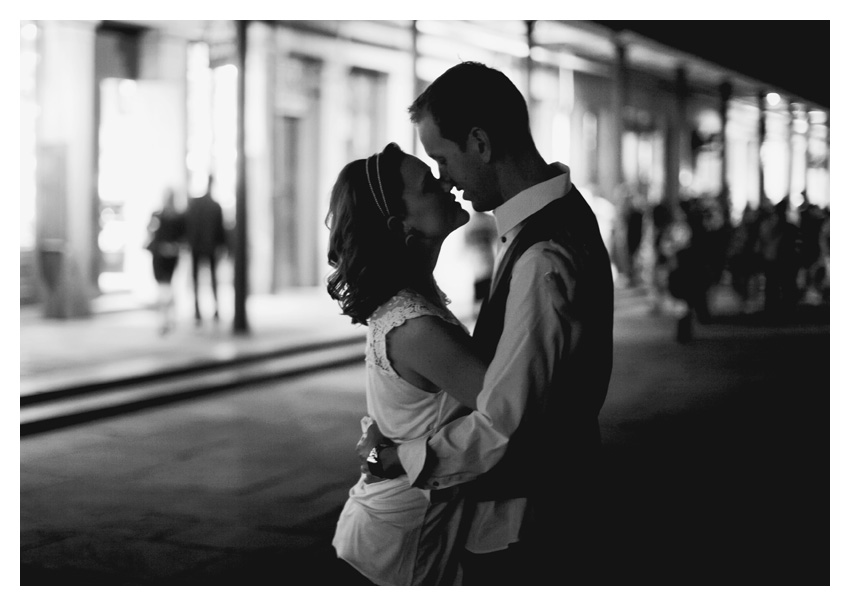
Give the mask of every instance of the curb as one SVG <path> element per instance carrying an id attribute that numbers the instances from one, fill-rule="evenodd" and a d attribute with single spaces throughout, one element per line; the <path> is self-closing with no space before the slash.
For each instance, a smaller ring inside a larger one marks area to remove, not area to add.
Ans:
<path id="1" fill-rule="evenodd" d="M 309 345 L 242 357 L 229 361 L 204 364 L 118 380 L 81 385 L 30 396 L 26 405 L 22 397 L 20 429 L 21 437 L 29 436 L 88 422 L 144 410 L 225 391 L 362 362 L 364 357 L 365 337 Z"/>
<path id="2" fill-rule="evenodd" d="M 230 359 L 201 361 L 152 372 L 113 379 L 85 382 L 21 395 L 20 404 L 22 408 L 55 400 L 163 380 L 176 377 L 252 364 L 268 360 L 318 351 L 331 348 L 365 342 L 365 336 L 360 335 L 352 337 L 315 342 L 281 348 L 258 353 L 244 353 Z"/>

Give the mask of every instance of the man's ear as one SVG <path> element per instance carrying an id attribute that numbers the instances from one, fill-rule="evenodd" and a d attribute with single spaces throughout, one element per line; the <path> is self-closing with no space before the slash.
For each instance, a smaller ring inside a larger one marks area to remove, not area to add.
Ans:
<path id="1" fill-rule="evenodd" d="M 477 152 L 484 162 L 489 162 L 492 155 L 492 149 L 489 136 L 486 131 L 485 131 L 479 127 L 473 127 L 470 131 L 467 141 L 467 149 L 471 149 Z"/>

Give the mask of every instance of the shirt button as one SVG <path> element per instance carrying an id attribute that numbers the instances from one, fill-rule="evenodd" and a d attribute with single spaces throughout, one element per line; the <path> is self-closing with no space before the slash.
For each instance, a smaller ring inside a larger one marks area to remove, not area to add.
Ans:
<path id="1" fill-rule="evenodd" d="M 438 481 L 434 481 L 432 485 L 436 487 L 439 486 L 439 482 Z"/>
<path id="2" fill-rule="evenodd" d="M 506 237 L 504 236 L 502 237 L 501 238 L 501 242 L 504 243 L 506 242 Z"/>

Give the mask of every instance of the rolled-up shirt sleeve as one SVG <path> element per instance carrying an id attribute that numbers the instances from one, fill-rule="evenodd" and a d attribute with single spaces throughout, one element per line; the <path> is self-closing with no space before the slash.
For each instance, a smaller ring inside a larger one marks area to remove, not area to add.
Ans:
<path id="1" fill-rule="evenodd" d="M 486 373 L 482 390 L 477 399 L 477 410 L 446 425 L 431 436 L 399 445 L 398 454 L 412 485 L 430 489 L 442 489 L 472 480 L 493 468 L 505 453 L 510 437 L 518 427 L 526 408 L 542 400 L 550 383 L 557 364 L 571 338 L 570 332 L 580 329 L 569 319 L 569 304 L 575 286 L 574 273 L 568 252 L 555 242 L 536 243 L 520 257 L 513 268 L 503 331 L 494 357 Z"/>

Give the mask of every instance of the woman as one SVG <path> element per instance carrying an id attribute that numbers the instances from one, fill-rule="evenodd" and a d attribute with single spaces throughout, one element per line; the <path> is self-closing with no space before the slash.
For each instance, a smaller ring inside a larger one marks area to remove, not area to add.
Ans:
<path id="1" fill-rule="evenodd" d="M 328 259 L 334 270 L 328 280 L 328 291 L 354 323 L 367 324 L 367 416 L 362 423 L 364 433 L 372 421 L 384 436 L 397 443 L 421 437 L 473 408 L 487 367 L 473 354 L 469 334 L 447 307 L 448 301 L 435 282 L 433 273 L 444 238 L 469 220 L 469 215 L 435 177 L 425 163 L 391 143 L 381 153 L 348 164 L 341 172 L 334 187 L 327 222 L 330 232 Z M 365 470 L 352 490 L 340 517 L 333 543 L 338 555 L 377 585 L 450 584 L 459 582 L 459 572 L 455 559 L 463 501 L 457 491 L 436 494 L 410 486 L 407 476 L 380 481 Z"/>
<path id="2" fill-rule="evenodd" d="M 175 309 L 172 279 L 179 258 L 180 244 L 185 236 L 185 223 L 183 215 L 176 209 L 174 192 L 170 189 L 165 192 L 163 208 L 159 211 L 153 213 L 148 228 L 150 235 L 147 248 L 152 254 L 153 271 L 158 289 L 157 305 L 161 318 L 160 334 L 164 335 L 174 328 L 175 322 Z"/>

